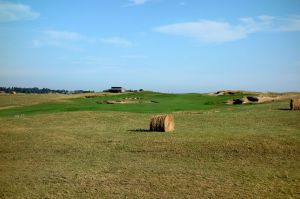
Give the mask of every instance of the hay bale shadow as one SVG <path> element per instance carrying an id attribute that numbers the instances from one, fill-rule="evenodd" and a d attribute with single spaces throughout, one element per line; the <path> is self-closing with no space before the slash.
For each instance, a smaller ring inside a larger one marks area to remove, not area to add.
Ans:
<path id="1" fill-rule="evenodd" d="M 280 108 L 275 110 L 286 111 L 291 111 L 291 109 L 289 108 Z"/>
<path id="2" fill-rule="evenodd" d="M 129 130 L 126 131 L 130 132 L 134 132 L 145 133 L 149 132 L 154 133 L 163 133 L 165 132 L 156 131 L 152 131 L 148 129 L 133 129 Z"/>
<path id="3" fill-rule="evenodd" d="M 127 131 L 134 132 L 154 132 L 149 130 L 149 129 L 132 129 Z"/>

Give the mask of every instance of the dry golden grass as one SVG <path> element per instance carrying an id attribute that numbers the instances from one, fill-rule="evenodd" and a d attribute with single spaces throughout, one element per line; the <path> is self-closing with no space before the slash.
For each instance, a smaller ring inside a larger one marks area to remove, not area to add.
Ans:
<path id="1" fill-rule="evenodd" d="M 77 98 L 88 96 L 101 96 L 105 94 L 101 93 L 94 93 L 74 94 L 28 94 L 18 93 L 14 95 L 10 94 L 2 93 L 0 93 L 0 109 L 4 109 L 11 108 L 18 106 L 25 106 L 43 103 L 54 102 L 60 101 L 61 102 L 67 102 L 64 100 L 68 99 Z M 111 94 L 107 94 L 105 95 L 109 95 Z"/>
<path id="2" fill-rule="evenodd" d="M 300 138 L 299 134 L 300 124 L 300 111 L 279 110 L 289 106 L 288 102 L 271 104 L 263 104 L 255 106 L 244 106 L 239 109 L 218 110 L 174 113 L 176 124 L 176 131 L 168 133 L 151 132 L 147 131 L 151 114 L 114 112 L 74 112 L 0 118 L 0 198 L 299 198 L 300 176 Z"/>

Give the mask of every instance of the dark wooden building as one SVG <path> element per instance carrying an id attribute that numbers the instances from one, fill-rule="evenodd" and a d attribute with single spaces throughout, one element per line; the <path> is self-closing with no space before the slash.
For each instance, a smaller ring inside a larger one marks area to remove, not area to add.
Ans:
<path id="1" fill-rule="evenodd" d="M 107 91 L 115 93 L 122 93 L 126 91 L 126 89 L 122 87 L 112 87 Z"/>

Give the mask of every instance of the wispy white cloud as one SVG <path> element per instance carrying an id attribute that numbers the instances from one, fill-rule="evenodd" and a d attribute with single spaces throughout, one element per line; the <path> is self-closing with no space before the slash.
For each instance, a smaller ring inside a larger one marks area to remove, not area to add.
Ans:
<path id="1" fill-rule="evenodd" d="M 53 46 L 66 48 L 79 50 L 75 46 L 68 43 L 76 41 L 81 41 L 85 39 L 85 37 L 79 33 L 75 32 L 65 31 L 61 31 L 51 30 L 49 31 L 44 31 L 42 32 L 40 37 L 32 41 L 33 47 Z"/>
<path id="2" fill-rule="evenodd" d="M 224 21 L 202 20 L 194 22 L 178 23 L 161 26 L 154 29 L 157 31 L 163 33 L 193 38 L 201 42 L 226 42 L 233 41 L 245 38 L 250 34 L 260 32 L 281 32 L 300 31 L 300 16 L 296 16 L 287 18 L 279 18 L 271 16 L 261 16 L 254 18 L 241 18 L 237 24 L 233 24 Z"/>
<path id="3" fill-rule="evenodd" d="M 118 46 L 124 47 L 128 47 L 132 45 L 132 42 L 126 39 L 125 39 L 118 37 L 110 37 L 106 38 L 102 38 L 98 40 L 103 43 L 112 44 Z"/>
<path id="4" fill-rule="evenodd" d="M 84 43 L 97 45 L 100 44 L 105 44 L 112 45 L 120 47 L 130 47 L 132 44 L 132 42 L 126 39 L 119 37 L 108 37 L 104 38 L 100 37 L 89 37 L 81 34 L 77 32 L 67 31 L 48 30 L 50 31 L 42 31 L 40 37 L 32 41 L 33 47 L 52 46 L 62 47 L 66 48 L 77 49 L 77 48 L 73 46 L 79 45 Z"/>
<path id="5" fill-rule="evenodd" d="M 145 3 L 149 0 L 129 0 L 130 3 L 136 5 L 140 5 Z"/>
<path id="6" fill-rule="evenodd" d="M 207 42 L 222 42 L 235 40 L 240 39 L 246 36 L 246 34 L 245 30 L 240 27 L 237 27 L 233 26 L 226 22 L 219 22 L 215 21 L 201 20 L 203 21 L 182 23 L 174 24 L 163 26 L 156 28 L 157 31 L 164 33 L 172 34 L 182 36 L 194 38 L 200 41 Z"/>
<path id="7" fill-rule="evenodd" d="M 0 1 L 0 22 L 8 22 L 24 20 L 32 20 L 37 18 L 41 15 L 39 13 L 32 10 L 30 6 L 19 3 L 4 2 Z"/>
<path id="8" fill-rule="evenodd" d="M 49 39 L 58 40 L 80 40 L 84 39 L 84 36 L 79 33 L 75 32 L 65 31 L 46 31 L 42 33 Z"/>
<path id="9" fill-rule="evenodd" d="M 126 6 L 135 6 L 142 5 L 151 0 L 128 0 L 129 4 Z"/>
<path id="10" fill-rule="evenodd" d="M 281 23 L 278 24 L 278 26 L 277 31 L 286 32 L 296 31 L 300 31 L 300 16 L 296 16 L 298 17 L 287 19 L 282 19 Z"/>

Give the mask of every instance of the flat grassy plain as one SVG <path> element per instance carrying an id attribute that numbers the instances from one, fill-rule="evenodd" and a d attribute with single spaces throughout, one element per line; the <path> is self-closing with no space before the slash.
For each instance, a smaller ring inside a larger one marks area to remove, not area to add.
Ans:
<path id="1" fill-rule="evenodd" d="M 0 110 L 0 198 L 300 198 L 300 111 L 289 111 L 289 101 L 282 101 L 253 105 L 224 105 L 223 101 L 232 97 L 237 98 L 243 96 L 211 96 L 195 94 L 174 95 L 144 92 L 146 93 L 128 94 L 90 98 L 74 98 L 61 101 L 50 101 L 9 108 Z M 175 131 L 171 133 L 147 132 L 150 117 L 158 113 L 173 113 L 175 121 Z M 127 97 L 137 97 L 154 100 L 159 103 L 143 104 L 100 104 L 107 99 L 118 99 Z M 11 106 L 8 102 L 4 106 Z"/>

